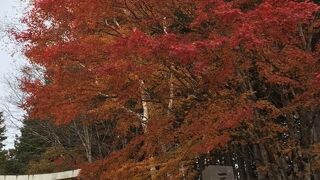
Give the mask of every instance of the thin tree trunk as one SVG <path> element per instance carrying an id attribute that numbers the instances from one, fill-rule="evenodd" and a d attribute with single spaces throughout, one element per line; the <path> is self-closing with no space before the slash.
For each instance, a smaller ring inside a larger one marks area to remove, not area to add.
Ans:
<path id="1" fill-rule="evenodd" d="M 87 149 L 86 153 L 87 153 L 88 162 L 91 163 L 92 163 L 92 151 L 91 140 L 89 132 L 88 126 L 83 124 L 84 136 L 85 143 L 87 147 L 86 149 Z"/>
<path id="2" fill-rule="evenodd" d="M 170 72 L 169 83 L 169 96 L 168 111 L 168 115 L 170 115 L 170 111 L 172 110 L 173 106 L 174 91 L 173 78 L 173 74 L 174 73 Z"/>
<path id="3" fill-rule="evenodd" d="M 263 159 L 266 159 L 262 157 L 262 153 L 260 151 L 259 145 L 255 144 L 251 145 L 253 146 L 253 150 L 255 159 L 259 160 L 258 161 L 257 163 L 256 161 L 257 166 L 266 166 L 266 161 Z M 258 177 L 257 178 L 258 180 L 262 180 L 265 179 L 265 175 L 258 171 L 257 173 Z"/>
<path id="4" fill-rule="evenodd" d="M 234 151 L 236 154 L 238 161 L 236 162 L 238 166 L 238 171 L 240 175 L 241 180 L 242 179 L 248 179 L 248 174 L 247 176 L 245 161 L 246 157 L 243 156 L 242 147 L 239 143 L 238 145 L 234 145 Z"/>
<path id="5" fill-rule="evenodd" d="M 100 140 L 100 135 L 96 124 L 94 124 L 96 134 L 97 142 L 98 149 L 100 158 L 102 159 L 103 157 L 102 148 L 101 147 L 101 143 L 99 143 L 103 141 Z"/>
<path id="6" fill-rule="evenodd" d="M 148 131 L 147 130 L 147 125 L 149 118 L 148 105 L 146 101 L 147 95 L 145 91 L 145 84 L 143 80 L 140 80 L 140 86 L 141 96 L 142 106 L 143 110 L 142 117 L 141 121 L 144 132 Z"/>
<path id="7" fill-rule="evenodd" d="M 245 155 L 244 159 L 245 161 L 245 167 L 246 177 L 240 179 L 251 180 L 253 177 L 254 179 L 254 174 L 252 166 L 252 160 L 253 160 L 251 156 L 253 155 L 250 154 L 251 152 L 250 144 L 246 144 L 248 145 L 242 146 L 242 151 Z"/>
<path id="8" fill-rule="evenodd" d="M 86 156 L 89 163 L 93 162 L 92 161 L 92 156 L 91 139 L 89 133 L 88 126 L 87 126 L 83 124 L 83 133 L 82 135 L 75 121 L 73 121 L 73 124 L 76 132 L 81 141 L 84 148 L 86 152 Z"/>

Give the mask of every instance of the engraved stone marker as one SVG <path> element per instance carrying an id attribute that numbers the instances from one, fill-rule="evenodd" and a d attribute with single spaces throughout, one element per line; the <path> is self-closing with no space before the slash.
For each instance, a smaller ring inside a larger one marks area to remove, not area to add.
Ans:
<path id="1" fill-rule="evenodd" d="M 203 170 L 202 175 L 202 180 L 234 180 L 235 178 L 234 179 L 233 167 L 231 166 L 222 166 L 210 165 Z"/>

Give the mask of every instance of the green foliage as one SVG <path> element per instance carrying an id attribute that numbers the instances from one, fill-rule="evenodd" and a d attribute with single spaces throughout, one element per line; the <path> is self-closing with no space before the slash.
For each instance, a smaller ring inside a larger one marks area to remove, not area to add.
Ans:
<path id="1" fill-rule="evenodd" d="M 30 120 L 24 120 L 24 125 L 21 129 L 21 135 L 17 140 L 15 143 L 14 158 L 12 161 L 16 164 L 16 166 L 20 167 L 17 173 L 18 174 L 25 174 L 27 173 L 28 165 L 31 161 L 37 161 L 41 158 L 41 154 L 45 151 L 49 144 L 37 133 L 37 130 L 41 129 L 40 123 L 36 121 Z"/>
<path id="2" fill-rule="evenodd" d="M 28 165 L 28 168 L 27 173 L 29 174 L 50 173 L 66 170 L 73 169 L 73 165 L 71 160 L 70 162 L 70 157 L 69 153 L 65 148 L 61 147 L 50 147 L 43 153 L 38 161 L 31 160 Z"/>
<path id="3" fill-rule="evenodd" d="M 13 175 L 20 174 L 22 167 L 23 169 L 23 164 L 20 163 L 16 161 L 15 156 L 15 150 L 13 149 L 11 149 L 6 152 L 6 154 L 5 163 L 3 163 L 4 165 L 4 169 L 2 174 L 9 175 Z"/>
<path id="4" fill-rule="evenodd" d="M 7 139 L 7 137 L 5 135 L 6 128 L 5 125 L 5 121 L 3 116 L 3 112 L 0 112 L 0 151 L 2 151 L 4 146 L 3 141 Z"/>
<path id="5" fill-rule="evenodd" d="M 3 112 L 0 112 L 0 163 L 1 161 L 0 166 L 0 174 L 5 174 L 6 170 L 7 151 L 3 149 L 4 145 L 3 141 L 7 139 L 6 138 L 5 134 L 6 128 L 4 122 Z"/>
<path id="6" fill-rule="evenodd" d="M 1 161 L 0 166 L 0 175 L 5 174 L 6 170 L 5 171 L 6 166 L 5 168 L 6 156 L 5 151 L 1 150 L 3 151 L 0 151 L 0 163 Z"/>

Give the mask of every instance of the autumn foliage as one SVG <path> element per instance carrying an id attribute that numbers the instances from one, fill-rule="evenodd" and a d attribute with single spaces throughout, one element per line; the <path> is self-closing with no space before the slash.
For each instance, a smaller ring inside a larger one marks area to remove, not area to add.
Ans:
<path id="1" fill-rule="evenodd" d="M 17 40 L 25 44 L 25 54 L 30 62 L 44 69 L 40 77 L 35 78 L 25 69 L 25 76 L 21 78 L 21 87 L 28 95 L 23 107 L 27 110 L 29 116 L 40 119 L 51 119 L 58 125 L 70 124 L 76 121 L 88 125 L 102 121 L 106 121 L 114 125 L 114 140 L 106 142 L 112 148 L 113 152 L 82 167 L 82 176 L 86 179 L 94 179 L 98 176 L 102 179 L 172 179 L 198 176 L 198 165 L 204 157 L 209 159 L 220 153 L 219 157 L 238 157 L 238 164 L 246 170 L 236 169 L 244 177 L 287 177 L 285 169 L 289 166 L 285 159 L 297 164 L 300 157 L 306 159 L 298 169 L 288 171 L 288 176 L 296 177 L 306 176 L 319 171 L 320 164 L 311 153 L 317 150 L 320 134 L 316 130 L 319 125 L 319 42 L 319 6 L 309 1 L 280 0 L 205 0 L 201 1 L 181 0 L 145 1 L 141 0 L 36 0 L 23 21 L 28 27 L 24 32 L 13 32 Z M 248 153 L 251 149 L 254 153 L 243 160 L 238 152 Z M 251 169 L 246 169 L 249 164 L 255 167 Z M 313 163 L 318 163 L 318 166 L 309 167 Z"/>

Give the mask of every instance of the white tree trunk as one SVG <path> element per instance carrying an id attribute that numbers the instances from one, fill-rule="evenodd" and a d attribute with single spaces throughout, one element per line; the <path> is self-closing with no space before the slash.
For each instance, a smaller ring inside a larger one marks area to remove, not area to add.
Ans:
<path id="1" fill-rule="evenodd" d="M 92 163 L 92 152 L 91 137 L 89 131 L 88 126 L 84 124 L 82 124 L 83 134 L 82 134 L 80 129 L 78 127 L 76 122 L 74 120 L 73 123 L 76 133 L 77 131 L 78 137 L 79 137 L 86 152 L 86 156 L 89 163 Z"/>
<path id="2" fill-rule="evenodd" d="M 147 95 L 144 89 L 145 89 L 145 85 L 143 80 L 140 80 L 140 84 L 141 98 L 143 111 L 141 120 L 142 126 L 144 130 L 145 133 L 147 130 L 147 125 L 149 118 L 148 106 L 146 101 Z"/>

